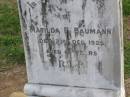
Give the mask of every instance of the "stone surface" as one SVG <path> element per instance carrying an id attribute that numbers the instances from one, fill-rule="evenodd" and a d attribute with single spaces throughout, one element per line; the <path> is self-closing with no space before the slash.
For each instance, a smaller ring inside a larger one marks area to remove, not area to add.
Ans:
<path id="1" fill-rule="evenodd" d="M 27 97 L 24 93 L 20 92 L 16 92 L 12 93 L 9 97 Z"/>
<path id="2" fill-rule="evenodd" d="M 50 85 L 55 85 L 67 87 L 76 87 L 90 89 L 88 88 L 95 89 L 101 89 L 102 91 L 107 90 L 111 90 L 116 91 L 116 95 L 110 96 L 113 97 L 120 97 L 124 90 L 123 74 L 123 45 L 122 38 L 123 40 L 122 30 L 121 0 L 18 0 L 21 19 L 22 29 L 22 33 L 24 42 L 26 57 L 27 68 L 29 83 L 33 84 Z M 98 95 L 94 95 L 84 94 L 83 97 L 89 96 L 90 97 L 99 97 Z M 110 97 L 107 94 L 107 92 L 101 92 L 102 96 Z M 45 96 L 43 94 L 39 96 Z M 94 94 L 94 92 L 91 93 Z"/>
<path id="3" fill-rule="evenodd" d="M 25 93 L 28 95 L 36 95 L 40 96 L 40 97 L 44 95 L 44 96 L 51 97 L 120 97 L 121 93 L 120 95 L 120 91 L 116 90 L 99 89 L 93 88 L 88 88 L 72 87 L 67 87 L 59 86 L 45 85 L 31 84 L 27 84 L 25 87 Z"/>

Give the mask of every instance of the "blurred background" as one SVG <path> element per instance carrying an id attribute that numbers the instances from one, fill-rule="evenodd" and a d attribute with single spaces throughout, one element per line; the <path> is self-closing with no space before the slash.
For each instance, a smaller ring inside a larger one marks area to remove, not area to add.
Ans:
<path id="1" fill-rule="evenodd" d="M 23 87 L 27 80 L 26 75 L 25 63 L 24 52 L 21 34 L 19 19 L 17 4 L 16 0 L 0 0 L 0 97 L 9 97 L 9 95 L 13 92 L 20 91 L 18 92 L 22 91 Z M 125 75 L 126 93 L 126 97 L 130 97 L 130 0 L 123 0 L 123 13 L 124 31 L 124 39 L 125 65 L 124 64 L 125 70 Z"/>

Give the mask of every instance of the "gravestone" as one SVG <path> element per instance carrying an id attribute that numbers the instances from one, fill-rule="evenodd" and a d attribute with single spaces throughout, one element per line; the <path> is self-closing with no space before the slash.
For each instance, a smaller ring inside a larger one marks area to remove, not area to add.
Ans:
<path id="1" fill-rule="evenodd" d="M 24 43 L 26 59 L 28 79 L 28 84 L 26 84 L 24 90 L 26 94 L 30 97 L 35 96 L 41 97 L 45 96 L 50 97 L 125 97 L 124 93 L 123 58 L 123 36 L 122 25 L 121 0 L 18 0 L 21 21 L 22 33 Z"/>

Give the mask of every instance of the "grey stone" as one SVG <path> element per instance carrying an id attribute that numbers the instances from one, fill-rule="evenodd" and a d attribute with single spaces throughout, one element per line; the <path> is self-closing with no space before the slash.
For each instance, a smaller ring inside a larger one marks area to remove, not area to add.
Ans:
<path id="1" fill-rule="evenodd" d="M 44 88 L 44 85 L 48 85 L 48 87 L 51 91 L 50 85 L 54 86 L 71 87 L 75 87 L 82 88 L 78 90 L 80 92 L 84 88 L 86 92 L 79 96 L 84 97 L 98 97 L 102 95 L 102 97 L 124 97 L 124 93 L 123 58 L 123 38 L 121 4 L 121 0 L 18 0 L 20 14 L 21 20 L 22 34 L 24 42 L 28 76 L 28 83 L 25 87 L 26 92 L 33 91 L 35 90 L 35 93 L 29 94 L 33 96 L 35 94 L 39 96 L 46 96 L 44 91 L 45 90 L 39 92 L 39 87 Z M 74 91 L 74 94 L 68 93 L 72 96 L 70 96 L 64 93 L 63 97 L 76 97 L 79 95 L 75 93 L 75 88 L 69 91 Z M 47 96 L 54 96 L 50 94 L 56 91 L 52 87 L 52 91 Z M 103 92 L 106 90 L 111 90 L 110 95 L 108 95 L 108 92 Z M 62 93 L 60 89 L 59 92 L 60 97 L 61 97 Z M 33 84 L 35 85 L 31 85 L 31 89 L 29 84 Z M 36 88 L 35 84 L 38 85 Z M 91 90 L 92 92 L 87 93 Z M 55 96 L 59 97 L 58 94 Z M 33 86 L 35 89 L 33 90 Z M 98 96 L 99 90 L 100 92 Z M 48 94 L 49 90 L 47 92 Z"/>

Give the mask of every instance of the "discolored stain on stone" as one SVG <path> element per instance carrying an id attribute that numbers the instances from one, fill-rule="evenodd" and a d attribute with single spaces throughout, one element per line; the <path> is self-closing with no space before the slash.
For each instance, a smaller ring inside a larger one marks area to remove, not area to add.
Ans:
<path id="1" fill-rule="evenodd" d="M 102 74 L 102 62 L 100 60 L 98 63 L 97 69 L 98 68 L 99 73 Z"/>
<path id="2" fill-rule="evenodd" d="M 65 48 L 65 56 L 67 61 L 69 61 L 70 72 L 71 70 L 73 73 L 72 60 L 72 54 L 71 56 L 72 52 L 71 53 L 72 49 L 71 46 L 72 46 L 70 42 L 70 40 L 72 36 L 71 37 L 71 32 L 68 27 L 66 27 L 64 28 L 65 32 L 66 41 Z"/>
<path id="3" fill-rule="evenodd" d="M 81 27 L 85 27 L 85 9 L 87 4 L 87 0 L 82 0 L 82 20 L 79 21 L 79 23 L 78 27 L 80 28 Z"/>
<path id="4" fill-rule="evenodd" d="M 45 40 L 49 41 L 47 43 L 47 51 L 50 63 L 51 63 L 52 67 L 54 67 L 56 62 L 56 57 L 53 51 L 55 47 L 55 44 L 51 38 L 50 33 L 48 30 L 47 33 L 45 35 Z"/>
<path id="5" fill-rule="evenodd" d="M 23 34 L 25 41 L 25 45 L 27 53 L 28 60 L 30 65 L 32 65 L 32 60 L 30 47 L 29 42 L 29 37 L 27 33 L 28 32 L 24 32 L 24 36 Z"/>
<path id="6" fill-rule="evenodd" d="M 41 0 L 41 10 L 42 20 L 42 24 L 46 26 L 45 24 L 47 24 L 46 16 L 47 14 L 47 7 L 49 0 Z"/>
<path id="7" fill-rule="evenodd" d="M 21 0 L 18 0 L 19 4 L 19 9 L 21 13 L 22 25 L 24 28 L 25 29 L 27 29 L 27 26 L 25 18 L 26 16 L 26 9 L 25 12 L 22 10 Z M 24 16 L 25 16 L 25 17 L 24 18 Z"/>
<path id="8" fill-rule="evenodd" d="M 43 43 L 40 42 L 40 41 L 42 38 L 42 33 L 40 33 L 37 38 L 38 40 L 39 51 L 40 57 L 42 61 L 43 65 L 44 63 L 44 52 Z"/>
<path id="9" fill-rule="evenodd" d="M 30 31 L 31 33 L 36 31 L 36 27 L 38 23 L 33 20 L 32 17 L 31 13 L 31 9 L 29 8 L 30 21 L 30 25 L 29 28 L 30 26 Z"/>

